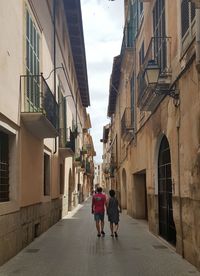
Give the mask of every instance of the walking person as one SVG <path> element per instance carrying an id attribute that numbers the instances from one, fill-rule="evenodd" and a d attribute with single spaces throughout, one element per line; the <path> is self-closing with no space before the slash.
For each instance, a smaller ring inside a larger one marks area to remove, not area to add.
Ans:
<path id="1" fill-rule="evenodd" d="M 102 234 L 103 238 L 105 236 L 104 227 L 104 216 L 106 204 L 106 198 L 105 194 L 102 193 L 102 188 L 100 187 L 97 188 L 97 193 L 94 194 L 92 198 L 92 214 L 94 214 L 94 218 L 96 223 L 97 235 L 99 237 L 101 237 Z"/>
<path id="2" fill-rule="evenodd" d="M 107 210 L 108 220 L 110 223 L 111 236 L 114 237 L 115 235 L 116 239 L 118 237 L 118 233 L 117 233 L 119 226 L 119 214 L 121 211 L 121 207 L 119 205 L 118 201 L 115 196 L 115 192 L 114 190 L 110 190 L 109 193 L 110 196 L 107 202 Z"/>

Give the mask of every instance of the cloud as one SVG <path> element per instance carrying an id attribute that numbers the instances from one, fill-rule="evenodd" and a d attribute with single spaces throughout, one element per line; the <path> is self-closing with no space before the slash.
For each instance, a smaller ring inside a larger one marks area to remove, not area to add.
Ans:
<path id="1" fill-rule="evenodd" d="M 119 55 L 122 41 L 124 20 L 123 17 L 124 12 L 123 9 L 124 1 L 120 0 L 116 1 L 100 0 L 81 0 L 83 24 L 85 45 L 86 52 L 88 76 L 91 104 L 91 105 L 88 109 L 91 119 L 92 127 L 91 132 L 93 139 L 95 148 L 97 155 L 95 159 L 97 162 L 101 162 L 102 151 L 103 145 L 99 142 L 103 134 L 103 126 L 107 124 L 109 121 L 107 117 L 107 111 L 109 91 L 109 84 L 111 71 L 112 69 L 113 57 Z"/>

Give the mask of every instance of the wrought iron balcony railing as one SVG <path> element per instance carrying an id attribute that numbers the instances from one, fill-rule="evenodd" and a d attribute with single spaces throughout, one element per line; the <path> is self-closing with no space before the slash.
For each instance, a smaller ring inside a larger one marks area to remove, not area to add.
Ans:
<path id="1" fill-rule="evenodd" d="M 155 94 L 154 87 L 150 87 L 146 82 L 145 77 L 145 71 L 148 65 L 149 60 L 150 61 L 154 61 L 156 65 L 157 64 L 160 69 L 160 73 L 158 83 L 162 89 L 162 87 L 167 87 L 170 85 L 171 69 L 171 38 L 169 37 L 152 37 L 142 65 L 141 66 L 140 71 L 138 75 L 138 103 L 141 108 L 145 110 L 148 110 L 148 108 L 151 104 L 152 98 L 156 103 L 158 100 L 158 98 L 156 99 L 152 97 L 156 95 Z M 154 104 L 152 101 L 152 106 Z M 163 99 L 163 95 L 159 95 L 162 96 Z"/>
<path id="2" fill-rule="evenodd" d="M 28 124 L 31 120 L 30 119 L 30 114 L 32 114 L 34 118 L 38 118 L 34 121 L 41 121 L 41 118 L 37 117 L 37 114 L 43 115 L 47 119 L 46 124 L 50 123 L 55 132 L 57 133 L 53 134 L 44 134 L 43 138 L 48 137 L 52 137 L 48 135 L 53 135 L 53 137 L 57 136 L 58 124 L 58 105 L 54 96 L 42 74 L 40 75 L 25 75 L 21 76 L 21 87 L 22 97 L 21 110 L 23 117 L 24 121 Z M 32 127 L 34 128 L 33 124 L 30 126 L 30 123 L 28 127 Z"/>
<path id="3" fill-rule="evenodd" d="M 59 131 L 59 147 L 62 148 L 67 148 L 71 149 L 72 152 L 75 153 L 75 144 L 76 136 L 70 128 L 60 128 Z"/>
<path id="4" fill-rule="evenodd" d="M 131 132 L 133 133 L 134 125 L 134 110 L 130 108 L 126 107 L 128 108 L 125 108 L 121 121 L 121 136 L 123 137 Z"/>

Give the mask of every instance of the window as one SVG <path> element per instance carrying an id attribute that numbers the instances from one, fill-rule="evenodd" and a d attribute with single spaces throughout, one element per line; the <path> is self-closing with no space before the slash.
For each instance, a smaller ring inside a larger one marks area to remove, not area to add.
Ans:
<path id="1" fill-rule="evenodd" d="M 66 146 L 67 138 L 67 129 L 66 110 L 67 106 L 66 103 L 66 99 L 63 95 L 60 83 L 58 87 L 59 106 L 59 124 L 60 136 L 59 134 L 60 141 L 60 145 L 61 147 L 65 147 Z"/>
<path id="2" fill-rule="evenodd" d="M 129 13 L 126 29 L 126 43 L 127 47 L 132 47 L 133 45 L 133 44 L 136 34 L 137 29 L 135 28 L 136 26 L 137 17 L 135 18 L 134 16 L 136 13 L 136 17 L 137 15 L 137 10 L 138 9 L 134 10 L 133 5 L 130 1 L 129 8 Z M 136 4 L 136 1 L 135 2 Z"/>
<path id="3" fill-rule="evenodd" d="M 5 132 L 0 131 L 0 202 L 4 202 L 9 201 L 9 138 L 8 134 L 4 133 Z"/>
<path id="4" fill-rule="evenodd" d="M 44 153 L 44 195 L 50 195 L 50 156 L 48 154 Z"/>
<path id="5" fill-rule="evenodd" d="M 139 65 L 141 66 L 143 64 L 144 60 L 144 42 L 143 40 L 142 45 L 139 52 Z"/>
<path id="6" fill-rule="evenodd" d="M 134 83 L 134 72 L 131 79 L 131 126 L 134 126 L 134 101 L 135 103 L 134 98 L 135 94 Z"/>
<path id="7" fill-rule="evenodd" d="M 192 31 L 192 25 L 194 21 L 195 17 L 195 7 L 194 3 L 189 2 L 186 0 L 182 0 L 181 5 L 181 34 L 182 38 L 189 34 L 191 37 Z"/>
<path id="8" fill-rule="evenodd" d="M 62 164 L 60 164 L 60 194 L 64 194 L 64 165 Z"/>
<path id="9" fill-rule="evenodd" d="M 141 18 L 143 15 L 144 10 L 143 7 L 143 3 L 139 2 L 138 5 L 138 10 L 139 20 L 141 20 Z"/>
<path id="10" fill-rule="evenodd" d="M 160 65 L 161 69 L 162 70 L 166 68 L 166 61 L 167 63 L 166 56 L 166 46 L 165 39 L 166 35 L 165 26 L 165 0 L 157 0 L 155 3 L 153 10 L 153 33 L 155 38 L 154 43 L 154 56 L 158 64 Z"/>
<path id="11" fill-rule="evenodd" d="M 27 9 L 26 12 L 26 75 L 31 77 L 27 79 L 27 93 L 26 97 L 29 104 L 29 109 L 32 109 L 39 108 L 40 99 L 39 78 L 38 76 L 40 71 L 39 54 L 39 49 L 40 39 L 39 34 L 35 25 Z"/>
<path id="12" fill-rule="evenodd" d="M 166 35 L 165 28 L 165 0 L 157 0 L 155 3 L 153 10 L 153 33 L 155 37 L 164 37 Z"/>
<path id="13" fill-rule="evenodd" d="M 129 13 L 126 28 L 126 46 L 128 47 L 132 47 L 137 34 L 138 28 L 140 25 L 142 21 L 144 13 L 143 7 L 143 3 L 140 3 L 139 0 L 132 0 L 134 1 L 130 1 L 129 6 L 129 10 L 128 8 Z"/>

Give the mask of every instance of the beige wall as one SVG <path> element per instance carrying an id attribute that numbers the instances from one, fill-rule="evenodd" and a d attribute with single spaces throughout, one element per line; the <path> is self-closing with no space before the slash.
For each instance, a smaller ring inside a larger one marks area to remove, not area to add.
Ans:
<path id="1" fill-rule="evenodd" d="M 0 29 L 1 42 L 0 61 L 0 68 L 1 72 L 0 77 L 0 112 L 15 123 L 19 125 L 19 108 L 20 110 L 19 101 L 20 97 L 19 90 L 20 79 L 19 78 L 23 71 L 23 50 L 22 46 L 23 36 L 23 8 L 22 1 L 16 1 L 12 2 L 12 10 L 10 6 L 10 1 L 2 0 L 0 6 L 0 23 L 2 27 Z M 15 30 L 11 36 L 10 30 Z M 8 22 L 8 17 L 9 19 L 9 25 Z"/>
<path id="2" fill-rule="evenodd" d="M 43 193 L 43 141 L 33 137 L 22 125 L 21 132 L 21 206 L 26 206 L 32 204 L 37 203 L 41 201 L 41 197 Z"/>

